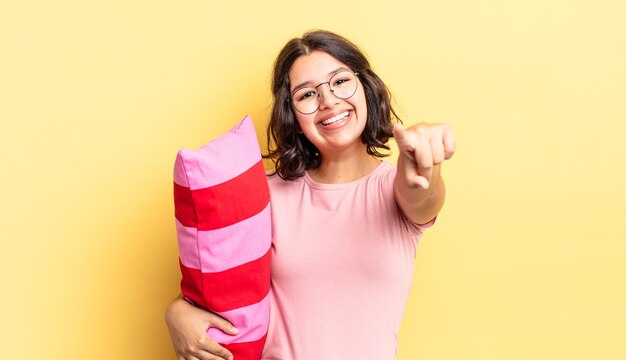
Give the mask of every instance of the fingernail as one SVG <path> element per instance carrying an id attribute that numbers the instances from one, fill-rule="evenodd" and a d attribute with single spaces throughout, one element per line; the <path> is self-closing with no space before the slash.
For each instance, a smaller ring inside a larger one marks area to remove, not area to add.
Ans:
<path id="1" fill-rule="evenodd" d="M 231 332 L 235 333 L 236 335 L 239 331 L 237 328 L 233 327 L 231 327 Z"/>

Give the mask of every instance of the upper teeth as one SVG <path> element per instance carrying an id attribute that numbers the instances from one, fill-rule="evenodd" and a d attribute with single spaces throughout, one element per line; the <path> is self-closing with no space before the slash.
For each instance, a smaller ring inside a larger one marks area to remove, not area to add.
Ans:
<path id="1" fill-rule="evenodd" d="M 322 125 L 328 125 L 338 121 L 344 118 L 349 115 L 349 111 L 346 111 L 331 118 L 326 120 L 322 121 Z"/>

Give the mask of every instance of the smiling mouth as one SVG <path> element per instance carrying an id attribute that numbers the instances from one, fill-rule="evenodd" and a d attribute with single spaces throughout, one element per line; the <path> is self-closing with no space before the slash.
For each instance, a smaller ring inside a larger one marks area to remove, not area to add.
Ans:
<path id="1" fill-rule="evenodd" d="M 350 112 L 349 111 L 345 111 L 345 112 L 339 114 L 333 117 L 323 121 L 320 124 L 324 126 L 327 126 L 337 122 L 345 118 L 349 115 Z"/>

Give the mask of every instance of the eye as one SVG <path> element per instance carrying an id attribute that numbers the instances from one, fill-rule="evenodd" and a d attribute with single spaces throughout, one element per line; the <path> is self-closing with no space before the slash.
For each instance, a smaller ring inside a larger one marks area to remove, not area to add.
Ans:
<path id="1" fill-rule="evenodd" d="M 315 95 L 315 91 L 311 90 L 307 90 L 299 93 L 298 94 L 297 98 L 300 102 L 301 101 L 305 100 Z"/>
<path id="2" fill-rule="evenodd" d="M 350 79 L 348 78 L 339 78 L 341 79 L 337 79 L 333 84 L 335 86 L 339 86 L 345 83 L 350 81 Z"/>

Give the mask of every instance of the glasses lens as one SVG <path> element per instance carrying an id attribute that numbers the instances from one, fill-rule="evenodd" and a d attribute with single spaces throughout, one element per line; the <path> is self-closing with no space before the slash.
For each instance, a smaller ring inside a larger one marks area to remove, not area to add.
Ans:
<path id="1" fill-rule="evenodd" d="M 341 71 L 333 76 L 330 80 L 330 85 L 334 95 L 338 98 L 345 99 L 352 97 L 355 93 L 357 89 L 358 82 L 354 73 L 347 71 Z"/>
<path id="2" fill-rule="evenodd" d="M 318 109 L 319 104 L 317 90 L 313 87 L 308 87 L 297 90 L 292 97 L 293 104 L 296 110 L 304 114 L 310 114 L 314 112 Z"/>
<path id="3" fill-rule="evenodd" d="M 332 76 L 328 83 L 333 94 L 338 98 L 345 99 L 352 97 L 356 92 L 358 84 L 355 74 L 349 71 L 342 71 Z M 318 110 L 319 104 L 319 99 L 318 88 L 311 86 L 304 88 L 302 88 L 293 93 L 292 98 L 292 103 L 297 111 L 304 114 L 311 114 Z"/>

